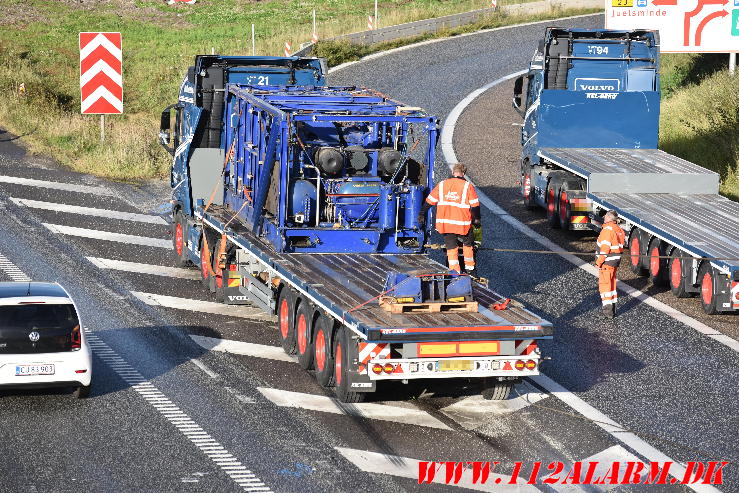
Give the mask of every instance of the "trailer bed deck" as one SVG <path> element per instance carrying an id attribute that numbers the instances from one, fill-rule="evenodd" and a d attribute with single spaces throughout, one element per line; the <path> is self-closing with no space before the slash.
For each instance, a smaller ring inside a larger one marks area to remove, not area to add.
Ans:
<path id="1" fill-rule="evenodd" d="M 275 270 L 280 277 L 372 341 L 396 342 L 505 339 L 527 339 L 553 336 L 552 324 L 530 312 L 513 301 L 506 310 L 493 310 L 492 305 L 506 299 L 484 286 L 474 283 L 473 294 L 480 307 L 479 312 L 469 312 L 392 314 L 382 308 L 374 298 L 383 292 L 387 272 L 443 273 L 447 268 L 423 254 L 335 254 L 277 253 L 270 244 L 262 241 L 241 223 L 234 220 L 228 226 L 228 239 L 257 256 L 263 264 Z M 225 206 L 210 206 L 203 220 L 220 232 L 235 213 Z"/>

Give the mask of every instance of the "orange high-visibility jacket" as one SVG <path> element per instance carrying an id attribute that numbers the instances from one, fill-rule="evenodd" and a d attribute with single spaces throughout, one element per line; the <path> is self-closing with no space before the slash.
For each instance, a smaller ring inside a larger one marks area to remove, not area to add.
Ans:
<path id="1" fill-rule="evenodd" d="M 598 251 L 597 252 L 596 264 L 599 268 L 603 264 L 615 267 L 619 265 L 625 242 L 625 234 L 621 227 L 614 222 L 609 222 L 604 224 L 597 240 Z"/>
<path id="2" fill-rule="evenodd" d="M 471 207 L 479 207 L 479 200 L 475 188 L 471 183 L 462 178 L 453 177 L 442 181 L 437 184 L 426 199 L 427 205 L 436 206 L 436 229 L 440 234 L 450 233 L 464 235 L 468 233 L 472 223 Z"/>

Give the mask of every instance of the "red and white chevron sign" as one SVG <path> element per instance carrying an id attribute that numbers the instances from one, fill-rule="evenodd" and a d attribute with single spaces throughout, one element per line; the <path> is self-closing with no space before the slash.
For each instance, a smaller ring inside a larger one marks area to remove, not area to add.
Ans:
<path id="1" fill-rule="evenodd" d="M 119 114 L 123 112 L 122 50 L 121 33 L 84 32 L 79 34 L 80 63 L 81 114 Z"/>

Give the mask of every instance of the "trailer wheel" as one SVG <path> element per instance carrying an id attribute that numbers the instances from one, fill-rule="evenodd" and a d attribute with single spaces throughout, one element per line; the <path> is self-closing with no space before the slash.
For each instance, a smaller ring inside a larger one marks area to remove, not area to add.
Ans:
<path id="1" fill-rule="evenodd" d="M 713 315 L 718 312 L 716 297 L 716 289 L 715 274 L 714 270 L 709 262 L 704 261 L 699 270 L 698 280 L 700 284 L 701 302 L 703 310 L 706 314 Z"/>
<path id="2" fill-rule="evenodd" d="M 176 258 L 175 265 L 178 267 L 184 267 L 192 265 L 187 253 L 186 242 L 186 226 L 185 219 L 182 213 L 178 211 L 175 215 L 172 227 L 172 232 L 173 250 Z"/>
<path id="3" fill-rule="evenodd" d="M 650 242 L 649 249 L 649 273 L 652 283 L 656 286 L 664 286 L 668 283 L 667 267 L 668 263 L 666 258 L 659 258 L 666 255 L 665 248 L 666 245 L 660 239 L 655 238 Z"/>
<path id="4" fill-rule="evenodd" d="M 296 349 L 296 343 L 294 323 L 295 309 L 295 298 L 290 288 L 284 285 L 278 299 L 277 309 L 278 323 L 278 330 L 283 350 L 288 354 L 294 354 Z"/>
<path id="5" fill-rule="evenodd" d="M 559 221 L 561 229 L 569 229 L 571 217 L 571 206 L 570 202 L 568 198 L 567 191 L 562 187 L 559 192 Z"/>
<path id="6" fill-rule="evenodd" d="M 690 297 L 690 293 L 687 292 L 686 287 L 686 280 L 684 275 L 683 262 L 681 258 L 684 254 L 679 249 L 675 248 L 672 252 L 669 260 L 670 280 L 670 288 L 673 295 L 679 298 L 685 298 Z"/>
<path id="7" fill-rule="evenodd" d="M 482 397 L 486 400 L 505 400 L 509 398 L 514 382 L 510 380 L 501 381 L 496 379 L 490 379 L 483 383 L 484 387 L 482 391 Z"/>
<path id="8" fill-rule="evenodd" d="M 314 364 L 316 380 L 322 387 L 330 387 L 334 385 L 334 362 L 333 353 L 331 350 L 331 329 L 333 324 L 331 320 L 321 314 L 316 321 L 314 332 L 315 333 L 313 346 L 314 354 Z"/>
<path id="9" fill-rule="evenodd" d="M 647 270 L 644 268 L 641 253 L 641 239 L 638 229 L 634 228 L 631 233 L 628 244 L 630 256 L 629 257 L 629 267 L 633 273 L 639 276 L 643 276 L 647 274 Z"/>
<path id="10" fill-rule="evenodd" d="M 559 192 L 561 185 L 561 180 L 558 176 L 551 179 L 547 188 L 546 202 L 547 206 L 546 211 L 548 225 L 555 229 L 560 229 L 560 221 L 558 209 L 558 202 Z"/>
<path id="11" fill-rule="evenodd" d="M 533 199 L 532 180 L 532 168 L 528 161 L 523 161 L 522 166 L 521 189 L 523 204 L 525 208 L 531 210 L 535 208 L 535 203 Z"/>
<path id="12" fill-rule="evenodd" d="M 363 401 L 365 397 L 365 393 L 351 391 L 349 385 L 348 371 L 350 363 L 347 350 L 349 342 L 347 330 L 343 326 L 339 331 L 336 338 L 334 349 L 334 365 L 335 387 L 335 392 L 339 400 L 344 403 L 358 403 Z"/>
<path id="13" fill-rule="evenodd" d="M 313 318 L 313 310 L 307 301 L 300 300 L 296 314 L 295 322 L 298 362 L 303 369 L 308 370 L 312 367 L 313 361 L 313 351 L 311 336 L 311 322 Z"/>
<path id="14" fill-rule="evenodd" d="M 210 272 L 208 268 L 208 259 L 212 259 L 212 252 L 207 247 L 206 242 L 207 241 L 203 240 L 201 246 L 200 266 L 201 280 L 203 286 L 212 291 L 211 279 Z"/>

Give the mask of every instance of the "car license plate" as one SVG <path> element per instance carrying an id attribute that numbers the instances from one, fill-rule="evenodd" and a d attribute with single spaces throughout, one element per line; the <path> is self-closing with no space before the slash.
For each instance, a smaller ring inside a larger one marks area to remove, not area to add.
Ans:
<path id="1" fill-rule="evenodd" d="M 441 361 L 437 363 L 439 371 L 469 371 L 473 370 L 473 366 L 474 362 L 471 360 L 451 360 L 449 361 Z"/>
<path id="2" fill-rule="evenodd" d="M 17 365 L 15 375 L 18 376 L 46 375 L 51 375 L 55 374 L 55 365 L 51 364 L 46 364 L 44 365 Z"/>

